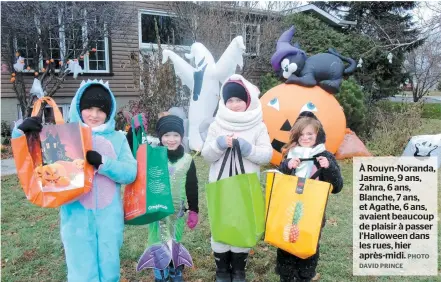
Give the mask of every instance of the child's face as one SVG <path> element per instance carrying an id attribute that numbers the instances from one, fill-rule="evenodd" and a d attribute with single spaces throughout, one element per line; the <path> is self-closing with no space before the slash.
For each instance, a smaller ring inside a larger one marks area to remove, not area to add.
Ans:
<path id="1" fill-rule="evenodd" d="M 244 112 L 246 109 L 246 102 L 236 97 L 231 97 L 233 98 L 228 99 L 226 103 L 226 107 L 230 110 L 236 112 Z"/>
<path id="2" fill-rule="evenodd" d="M 105 123 L 105 121 L 107 117 L 106 113 L 104 112 L 99 108 L 95 107 L 90 107 L 92 108 L 85 109 L 81 111 L 82 120 L 83 120 L 85 124 L 92 128 L 99 126 Z"/>
<path id="3" fill-rule="evenodd" d="M 165 134 L 164 134 L 161 139 L 162 144 L 170 150 L 175 150 L 180 146 L 181 142 L 181 137 L 178 133 L 174 132 L 169 132 Z"/>
<path id="4" fill-rule="evenodd" d="M 317 133 L 313 126 L 311 125 L 309 125 L 305 127 L 301 133 L 298 142 L 301 147 L 306 147 L 310 148 L 313 147 L 316 142 L 317 134 Z"/>

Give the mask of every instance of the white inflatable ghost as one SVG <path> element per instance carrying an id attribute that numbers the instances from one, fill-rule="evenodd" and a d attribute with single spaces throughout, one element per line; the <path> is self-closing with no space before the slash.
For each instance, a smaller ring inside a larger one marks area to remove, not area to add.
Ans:
<path id="1" fill-rule="evenodd" d="M 15 71 L 20 72 L 22 72 L 24 68 L 24 58 L 20 56 L 19 57 L 16 62 L 13 66 L 15 70 Z"/>
<path id="2" fill-rule="evenodd" d="M 174 52 L 169 50 L 164 50 L 162 63 L 166 63 L 169 58 L 174 65 L 175 73 L 190 90 L 191 92 L 191 97 L 189 109 L 189 146 L 191 150 L 202 151 L 203 141 L 199 133 L 199 125 L 207 118 L 212 117 L 218 103 L 218 97 L 220 89 L 220 84 L 224 82 L 228 77 L 234 74 L 236 70 L 236 66 L 243 67 L 243 58 L 242 56 L 245 51 L 245 47 L 242 36 L 235 37 L 216 64 L 213 57 L 206 47 L 202 44 L 197 42 L 192 44 L 190 54 L 185 54 L 186 58 L 195 60 L 195 68 Z"/>
<path id="3" fill-rule="evenodd" d="M 441 133 L 436 135 L 425 135 L 413 136 L 409 141 L 402 155 L 403 156 L 429 157 L 437 157 L 438 168 L 441 168 Z"/>
<path id="4" fill-rule="evenodd" d="M 69 60 L 68 63 L 69 65 L 67 69 L 65 69 L 70 71 L 70 73 L 73 73 L 73 78 L 75 79 L 77 78 L 79 73 L 83 74 L 83 70 L 78 61 L 79 60 Z"/>
<path id="5" fill-rule="evenodd" d="M 42 88 L 42 85 L 40 80 L 36 78 L 34 78 L 34 81 L 30 91 L 31 96 L 34 95 L 38 98 L 42 98 L 44 96 L 44 92 Z"/>

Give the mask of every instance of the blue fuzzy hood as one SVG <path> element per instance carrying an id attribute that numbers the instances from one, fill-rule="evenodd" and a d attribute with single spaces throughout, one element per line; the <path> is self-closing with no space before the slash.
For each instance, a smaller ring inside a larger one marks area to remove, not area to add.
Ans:
<path id="1" fill-rule="evenodd" d="M 104 124 L 93 129 L 94 132 L 108 133 L 115 130 L 116 101 L 113 92 L 111 91 L 107 82 L 105 83 L 101 80 L 99 81 L 95 80 L 91 81 L 89 79 L 87 82 L 83 81 L 80 86 L 75 95 L 71 103 L 69 114 L 69 122 L 79 122 L 84 124 L 81 118 L 80 105 L 80 100 L 85 90 L 92 85 L 99 85 L 109 91 L 111 97 L 112 103 L 112 107 L 110 116 Z"/>

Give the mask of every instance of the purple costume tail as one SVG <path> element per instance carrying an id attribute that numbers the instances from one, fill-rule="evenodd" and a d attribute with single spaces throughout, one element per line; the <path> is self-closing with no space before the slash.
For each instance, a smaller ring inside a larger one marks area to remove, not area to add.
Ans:
<path id="1" fill-rule="evenodd" d="M 154 268 L 162 270 L 168 267 L 172 260 L 175 268 L 179 267 L 181 265 L 185 265 L 189 267 L 193 266 L 192 258 L 188 251 L 182 244 L 172 240 L 172 250 L 170 250 L 167 244 L 154 245 L 146 249 L 143 254 L 140 258 L 138 262 L 137 269 L 138 272 L 146 268 Z"/>

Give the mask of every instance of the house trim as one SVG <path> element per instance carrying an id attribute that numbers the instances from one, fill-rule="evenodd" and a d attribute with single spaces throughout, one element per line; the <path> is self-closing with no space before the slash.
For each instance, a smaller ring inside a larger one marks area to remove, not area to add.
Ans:
<path id="1" fill-rule="evenodd" d="M 305 5 L 287 10 L 283 12 L 287 14 L 294 13 L 299 13 L 308 11 L 312 11 L 316 13 L 321 19 L 332 26 L 347 27 L 354 25 L 358 24 L 357 23 L 356 21 L 348 21 L 340 19 L 312 4 L 309 4 Z"/>

